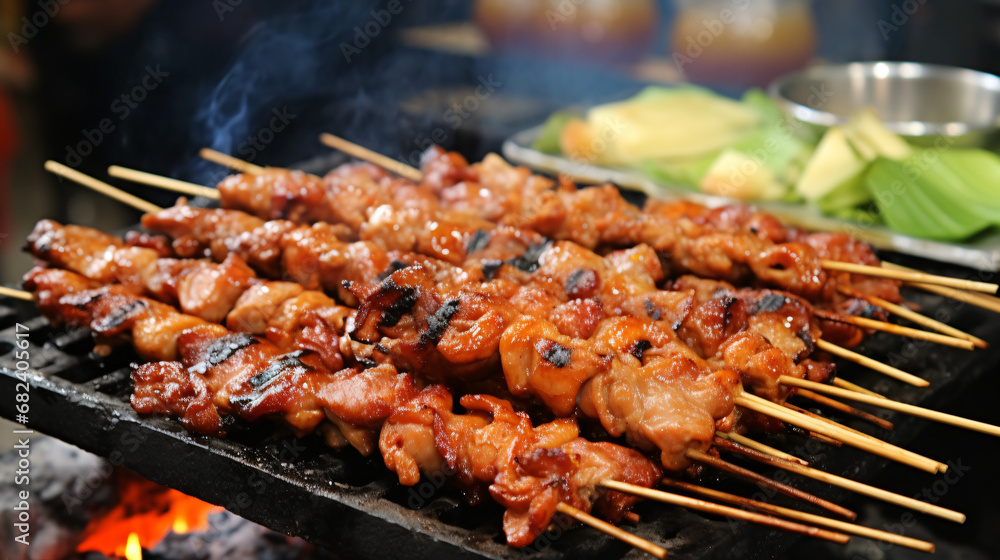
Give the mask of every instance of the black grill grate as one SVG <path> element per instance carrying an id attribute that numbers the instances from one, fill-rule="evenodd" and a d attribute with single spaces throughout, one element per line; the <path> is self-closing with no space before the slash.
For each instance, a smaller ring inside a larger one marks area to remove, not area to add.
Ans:
<path id="1" fill-rule="evenodd" d="M 538 558 L 619 558 L 640 553 L 590 528 L 557 529 L 524 551 L 506 547 L 501 530 L 501 511 L 496 505 L 466 507 L 454 490 L 429 480 L 413 488 L 401 488 L 377 457 L 363 458 L 353 451 L 333 452 L 315 437 L 302 440 L 274 431 L 273 426 L 251 427 L 236 425 L 226 440 L 189 434 L 175 420 L 137 415 L 129 404 L 131 350 L 121 347 L 104 358 L 93 355 L 89 332 L 55 329 L 27 302 L 0 300 L 0 405 L 0 414 L 13 420 L 16 362 L 14 353 L 15 323 L 19 322 L 30 331 L 30 428 L 56 437 L 125 466 L 154 481 L 224 507 L 244 517 L 278 531 L 300 537 L 349 558 L 503 558 L 527 556 Z M 627 529 L 668 547 L 672 558 L 767 558 L 792 545 L 797 537 L 648 502 L 639 506 L 642 522 Z M 880 333 L 866 344 L 866 354 L 900 362 L 893 364 L 932 381 L 931 389 L 910 388 L 870 373 L 845 369 L 853 380 L 906 401 L 930 406 L 955 398 L 966 384 L 1000 364 L 1000 353 L 996 348 L 972 353 L 925 344 L 912 344 Z M 950 313 L 952 324 L 990 340 L 1000 340 L 1000 324 L 986 312 L 924 294 L 907 294 L 931 312 Z M 823 456 L 811 455 L 816 466 L 860 480 L 871 478 L 885 466 L 885 461 L 845 447 L 821 449 Z M 870 426 L 847 419 L 839 419 L 899 444 L 911 440 L 923 426 L 924 422 L 886 413 L 898 426 L 893 432 L 875 432 Z M 854 497 L 807 480 L 795 480 L 794 485 L 851 506 L 860 503 Z M 773 442 L 791 449 L 807 441 L 796 436 L 779 436 Z M 730 489 L 748 495 L 747 488 L 736 485 Z"/>

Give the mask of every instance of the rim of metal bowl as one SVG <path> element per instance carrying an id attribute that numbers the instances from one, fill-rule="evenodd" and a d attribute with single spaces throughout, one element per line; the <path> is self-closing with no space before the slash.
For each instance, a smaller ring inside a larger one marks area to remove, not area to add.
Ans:
<path id="1" fill-rule="evenodd" d="M 780 77 L 768 86 L 768 94 L 791 115 L 802 122 L 826 127 L 845 124 L 847 117 L 807 106 L 786 97 L 783 92 L 787 86 L 802 81 L 822 79 L 837 74 L 878 79 L 895 78 L 909 79 L 944 78 L 968 83 L 1000 95 L 1000 76 L 961 67 L 910 62 L 875 61 L 820 65 Z M 932 135 L 955 136 L 996 130 L 1000 123 L 972 124 L 960 121 L 938 123 L 921 121 L 896 121 L 885 123 L 886 127 L 894 132 L 908 136 L 928 136 Z"/>

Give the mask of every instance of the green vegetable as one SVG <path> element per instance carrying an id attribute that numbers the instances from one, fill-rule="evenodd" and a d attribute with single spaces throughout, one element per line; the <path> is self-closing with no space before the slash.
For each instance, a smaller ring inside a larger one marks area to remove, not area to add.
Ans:
<path id="1" fill-rule="evenodd" d="M 762 162 L 774 175 L 775 180 L 785 185 L 792 185 L 797 181 L 812 154 L 812 145 L 808 140 L 800 136 L 797 130 L 782 110 L 762 91 L 754 89 L 747 91 L 741 102 L 758 112 L 761 117 L 761 124 L 745 137 L 730 147 L 742 152 Z"/>
<path id="2" fill-rule="evenodd" d="M 818 204 L 823 211 L 829 212 L 855 206 L 871 200 L 864 185 L 864 175 L 869 163 L 854 147 L 841 127 L 831 127 L 824 135 L 796 184 L 796 190 L 806 201 Z"/>
<path id="3" fill-rule="evenodd" d="M 717 157 L 719 153 L 712 153 L 708 155 L 690 159 L 670 160 L 646 160 L 640 163 L 639 167 L 641 171 L 654 180 L 663 183 L 684 187 L 693 190 L 698 190 L 701 180 Z"/>
<path id="4" fill-rule="evenodd" d="M 894 230 L 908 235 L 951 241 L 964 239 L 989 227 L 1000 223 L 1000 195 L 993 188 L 1000 183 L 1000 162 L 995 154 L 979 150 L 968 150 L 955 148 L 947 151 L 918 150 L 901 162 L 879 157 L 872 165 L 867 175 L 867 184 L 887 225 Z"/>
<path id="5" fill-rule="evenodd" d="M 560 137 L 564 128 L 569 121 L 575 118 L 574 114 L 566 112 L 556 112 L 549 117 L 543 125 L 542 130 L 538 137 L 532 145 L 532 149 L 545 153 L 557 155 L 561 153 L 560 142 Z"/>
<path id="6" fill-rule="evenodd" d="M 760 160 L 743 152 L 733 149 L 722 150 L 700 182 L 701 191 L 709 194 L 746 200 L 757 199 L 765 200 L 778 199 L 784 196 L 786 189 L 784 184 L 776 180 L 772 170 Z"/>
<path id="7" fill-rule="evenodd" d="M 845 132 L 857 149 L 868 159 L 873 159 L 878 156 L 896 160 L 901 160 L 913 154 L 914 150 L 902 137 L 888 130 L 883 124 L 873 109 L 867 108 L 852 116 L 844 127 Z"/>
<path id="8" fill-rule="evenodd" d="M 697 87 L 655 88 L 650 87 L 629 100 L 596 106 L 588 111 L 586 121 L 589 126 L 581 131 L 584 138 L 578 138 L 570 144 L 585 144 L 585 140 L 603 140 L 607 148 L 598 154 L 597 164 L 620 166 L 638 165 L 645 160 L 688 160 L 716 152 L 738 141 L 759 124 L 761 118 L 758 112 L 738 102 Z M 566 138 L 563 138 L 563 149 L 567 147 Z"/>

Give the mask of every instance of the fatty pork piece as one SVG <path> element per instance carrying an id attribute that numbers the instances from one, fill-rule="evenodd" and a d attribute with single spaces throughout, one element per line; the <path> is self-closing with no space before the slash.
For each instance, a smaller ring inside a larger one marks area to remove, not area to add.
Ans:
<path id="1" fill-rule="evenodd" d="M 594 336 L 586 340 L 573 339 L 560 333 L 549 323 L 538 318 L 522 317 L 505 333 L 501 343 L 504 371 L 511 393 L 520 396 L 533 396 L 543 401 L 558 415 L 569 415 L 577 406 L 584 415 L 598 419 L 611 436 L 626 436 L 630 444 L 647 451 L 660 450 L 662 465 L 669 470 L 680 470 L 691 464 L 684 454 L 688 448 L 707 450 L 718 427 L 726 428 L 733 417 L 733 395 L 739 388 L 740 378 L 735 372 L 710 365 L 681 343 L 667 324 L 622 317 L 603 320 Z"/>
<path id="2" fill-rule="evenodd" d="M 634 497 L 603 489 L 599 484 L 605 480 L 617 480 L 647 487 L 654 486 L 660 477 L 660 470 L 638 451 L 610 443 L 594 443 L 579 437 L 576 423 L 566 418 L 534 427 L 526 414 L 514 411 L 509 402 L 487 395 L 466 395 L 459 400 L 466 413 L 454 413 L 451 394 L 439 386 L 430 386 L 408 406 L 392 415 L 382 430 L 380 446 L 387 463 L 405 481 L 416 482 L 420 471 L 431 473 L 445 472 L 454 475 L 472 502 L 479 498 L 479 488 L 485 485 L 493 498 L 507 509 L 504 515 L 504 529 L 510 546 L 527 546 L 546 530 L 560 501 L 588 512 L 592 510 L 614 523 L 638 500 Z M 432 437 L 439 455 L 428 454 L 426 444 Z"/>

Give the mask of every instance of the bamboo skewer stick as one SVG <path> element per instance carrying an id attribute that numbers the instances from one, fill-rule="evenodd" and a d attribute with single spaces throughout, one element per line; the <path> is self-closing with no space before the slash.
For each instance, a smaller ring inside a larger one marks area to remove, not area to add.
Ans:
<path id="1" fill-rule="evenodd" d="M 611 480 L 606 480 L 600 484 L 606 488 L 670 504 L 718 515 L 749 521 L 819 538 L 842 544 L 846 544 L 850 540 L 847 535 L 789 521 L 774 517 L 688 497 L 663 491 Z"/>
<path id="2" fill-rule="evenodd" d="M 803 491 L 775 481 L 748 469 L 730 463 L 712 455 L 693 449 L 688 449 L 685 456 L 692 460 L 731 474 L 738 477 L 761 486 L 767 487 L 793 498 L 797 498 L 852 520 L 856 519 L 856 513 L 843 507 Z"/>
<path id="3" fill-rule="evenodd" d="M 199 153 L 200 157 L 206 160 L 243 173 L 257 175 L 262 174 L 265 170 L 265 168 L 217 151 L 209 148 L 203 148 Z"/>
<path id="4" fill-rule="evenodd" d="M 825 417 L 793 404 L 786 402 L 782 406 L 793 411 L 804 415 L 821 422 L 828 424 L 837 428 L 849 431 L 864 438 L 879 442 L 883 441 L 868 434 Z"/>
<path id="5" fill-rule="evenodd" d="M 50 160 L 45 162 L 44 168 L 50 172 L 80 184 L 126 204 L 146 213 L 158 213 L 162 208 L 101 181 L 55 161 Z"/>
<path id="6" fill-rule="evenodd" d="M 28 301 L 32 301 L 33 297 L 31 293 L 21 290 L 9 288 L 0 285 L 0 296 L 2 296 Z"/>
<path id="7" fill-rule="evenodd" d="M 154 174 L 114 165 L 108 167 L 108 174 L 113 177 L 126 180 L 192 196 L 199 196 L 212 199 L 218 199 L 220 195 L 217 189 Z"/>
<path id="8" fill-rule="evenodd" d="M 818 348 L 840 357 L 854 362 L 909 384 L 920 387 L 925 387 L 929 385 L 928 381 L 863 355 L 830 343 L 821 339 L 817 339 L 815 343 Z"/>
<path id="9" fill-rule="evenodd" d="M 778 381 L 786 385 L 809 389 L 830 394 L 844 398 L 873 405 L 940 422 L 953 425 L 996 436 L 1000 436 L 1000 427 L 993 425 L 948 414 L 884 398 L 876 398 L 829 386 L 825 384 L 808 381 L 788 376 L 780 376 Z"/>
<path id="10" fill-rule="evenodd" d="M 556 506 L 556 510 L 594 528 L 658 558 L 663 559 L 667 558 L 667 550 L 651 542 L 626 531 L 610 523 L 606 522 L 580 510 L 561 501 Z"/>
<path id="11" fill-rule="evenodd" d="M 867 301 L 871 304 L 887 310 L 892 313 L 926 327 L 951 336 L 968 340 L 980 348 L 985 348 L 989 345 L 984 340 L 916 312 L 904 306 L 893 303 L 881 298 L 864 294 L 843 286 L 838 286 L 838 291 L 847 295 Z"/>
<path id="12" fill-rule="evenodd" d="M 821 258 L 820 263 L 824 269 L 906 281 L 920 282 L 947 286 L 991 294 L 996 293 L 1000 286 L 994 284 L 910 271 L 838 261 Z"/>
<path id="13" fill-rule="evenodd" d="M 839 387 L 871 396 L 879 398 L 885 398 L 884 396 L 876 392 L 867 389 L 838 377 L 835 377 L 832 382 L 833 385 Z"/>
<path id="14" fill-rule="evenodd" d="M 805 431 L 808 438 L 828 444 L 838 448 L 843 446 L 842 442 L 838 440 L 828 436 L 806 430 Z"/>
<path id="15" fill-rule="evenodd" d="M 762 443 L 758 442 L 740 434 L 733 432 L 716 431 L 716 436 L 721 438 L 730 440 L 765 454 L 769 455 L 806 466 L 809 464 L 807 461 Z"/>
<path id="16" fill-rule="evenodd" d="M 949 509 L 895 493 L 873 486 L 842 477 L 811 467 L 801 465 L 749 449 L 734 449 L 742 446 L 734 441 L 715 441 L 716 445 L 727 450 L 739 452 L 745 456 L 759 462 L 773 466 L 866 496 L 961 524 L 965 522 L 966 518 L 964 514 Z"/>
<path id="17" fill-rule="evenodd" d="M 1000 298 L 986 294 L 974 292 L 970 292 L 948 287 L 922 283 L 912 282 L 907 282 L 906 285 L 910 286 L 967 303 L 995 312 L 1000 313 Z"/>
<path id="18" fill-rule="evenodd" d="M 663 484 L 720 501 L 795 520 L 825 527 L 832 529 L 927 552 L 934 552 L 936 546 L 932 543 L 896 534 L 842 521 L 742 497 L 732 494 L 695 485 L 690 483 L 668 479 L 663 479 Z"/>
<path id="19" fill-rule="evenodd" d="M 321 142 L 327 146 L 355 157 L 372 163 L 401 176 L 420 183 L 423 178 L 422 172 L 418 169 L 388 157 L 329 133 L 322 133 L 320 137 Z"/>
<path id="20" fill-rule="evenodd" d="M 976 292 L 970 292 L 948 287 L 918 282 L 906 282 L 906 285 L 914 287 L 933 293 L 968 303 L 996 312 L 1000 313 L 1000 298 L 993 296 Z M 882 266 L 890 269 L 914 272 L 919 272 L 911 268 L 893 263 L 883 262 Z"/>
<path id="21" fill-rule="evenodd" d="M 737 405 L 820 434 L 828 436 L 868 452 L 932 473 L 936 473 L 947 469 L 947 465 L 871 437 L 865 437 L 846 429 L 798 413 L 746 392 L 742 392 L 734 399 Z"/>
<path id="22" fill-rule="evenodd" d="M 867 318 L 847 315 L 841 315 L 820 310 L 813 311 L 817 316 L 827 320 L 851 324 L 861 327 L 890 333 L 915 339 L 931 341 L 936 343 L 969 350 L 973 350 L 975 346 L 970 340 L 912 328 Z"/>
<path id="23" fill-rule="evenodd" d="M 839 411 L 862 419 L 875 424 L 884 429 L 892 430 L 895 426 L 889 421 L 836 400 L 830 398 L 824 395 L 818 394 L 807 389 L 799 388 L 794 394 Z"/>

